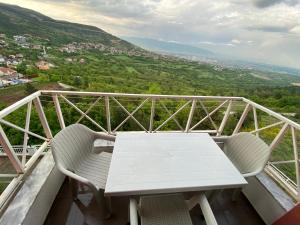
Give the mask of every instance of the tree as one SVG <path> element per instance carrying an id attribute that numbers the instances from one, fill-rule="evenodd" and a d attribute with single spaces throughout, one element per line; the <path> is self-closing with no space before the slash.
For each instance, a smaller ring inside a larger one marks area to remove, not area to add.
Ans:
<path id="1" fill-rule="evenodd" d="M 25 86 L 25 91 L 27 95 L 29 95 L 37 91 L 37 89 L 30 83 L 26 83 Z"/>
<path id="2" fill-rule="evenodd" d="M 25 74 L 27 69 L 27 67 L 25 63 L 23 61 L 22 63 L 18 65 L 16 69 L 18 73 Z"/>
<path id="3" fill-rule="evenodd" d="M 149 86 L 149 88 L 147 92 L 147 93 L 152 94 L 160 94 L 162 93 L 160 85 L 156 83 L 151 83 Z"/>
<path id="4" fill-rule="evenodd" d="M 86 75 L 83 79 L 84 85 L 87 89 L 89 86 L 89 77 L 87 76 Z"/>
<path id="5" fill-rule="evenodd" d="M 73 82 L 74 85 L 77 86 L 81 86 L 82 85 L 82 81 L 80 76 L 75 76 Z"/>

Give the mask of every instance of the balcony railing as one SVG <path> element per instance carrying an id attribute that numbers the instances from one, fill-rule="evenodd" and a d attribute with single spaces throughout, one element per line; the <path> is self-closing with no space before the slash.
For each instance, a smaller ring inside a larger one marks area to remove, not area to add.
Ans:
<path id="1" fill-rule="evenodd" d="M 0 111 L 0 142 L 7 158 L 8 158 L 14 169 L 14 174 L 0 174 L 1 178 L 12 177 L 11 181 L 0 197 L 0 207 L 1 207 L 38 159 L 46 150 L 53 135 L 66 126 L 75 123 L 83 123 L 95 130 L 113 135 L 120 131 L 163 132 L 207 132 L 214 136 L 231 135 L 243 131 L 247 131 L 259 136 L 268 143 L 273 154 L 264 170 L 277 182 L 296 200 L 300 201 L 300 190 L 299 155 L 298 151 L 300 130 L 300 125 L 293 121 L 254 102 L 242 97 L 193 96 L 107 93 L 91 92 L 56 91 L 38 91 Z M 24 117 L 22 125 L 17 125 L 10 116 L 20 110 L 20 115 Z M 28 144 L 39 144 L 39 148 L 35 150 L 33 154 L 28 154 Z M 22 146 L 21 151 L 17 152 L 12 147 L 17 144 Z M 22 143 L 15 143 L 20 137 L 13 130 L 22 134 Z M 33 120 L 35 126 L 30 126 Z"/>

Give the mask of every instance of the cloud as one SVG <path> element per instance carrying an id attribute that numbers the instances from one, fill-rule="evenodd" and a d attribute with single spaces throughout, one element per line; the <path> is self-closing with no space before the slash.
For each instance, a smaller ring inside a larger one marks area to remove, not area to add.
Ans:
<path id="1" fill-rule="evenodd" d="M 290 30 L 290 28 L 285 26 L 268 25 L 267 25 L 265 26 L 255 26 L 247 27 L 248 30 L 253 31 L 253 30 L 267 32 L 284 33 L 288 33 Z"/>
<path id="2" fill-rule="evenodd" d="M 291 33 L 296 34 L 300 34 L 300 25 L 293 27 L 290 31 Z"/>
<path id="3" fill-rule="evenodd" d="M 103 14 L 108 15 L 116 17 L 145 17 L 152 13 L 158 1 L 156 0 L 148 0 L 144 1 L 130 0 L 87 0 L 89 1 L 85 1 L 85 5 L 91 9 L 100 12 L 105 13 Z M 82 5 L 82 1 L 78 1 L 80 2 L 78 3 Z"/>
<path id="4" fill-rule="evenodd" d="M 294 5 L 298 4 L 299 2 L 299 0 L 252 0 L 253 4 L 257 7 L 260 8 L 264 8 L 272 6 L 277 4 L 282 3 L 293 6 Z"/>
<path id="5" fill-rule="evenodd" d="M 300 23 L 300 0 L 216 0 L 212 1 L 200 0 L 96 0 L 0 0 L 10 4 L 15 4 L 38 11 L 56 19 L 64 20 L 96 26 L 108 32 L 118 36 L 144 37 L 201 46 L 221 54 L 242 59 L 272 63 L 300 68 L 298 60 L 300 56 Z"/>
<path id="6" fill-rule="evenodd" d="M 230 41 L 234 44 L 240 44 L 241 42 L 241 41 L 237 39 L 233 39 Z"/>

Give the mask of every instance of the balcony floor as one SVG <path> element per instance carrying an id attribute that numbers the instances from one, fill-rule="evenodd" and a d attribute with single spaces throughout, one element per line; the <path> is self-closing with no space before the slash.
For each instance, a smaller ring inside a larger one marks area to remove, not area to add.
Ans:
<path id="1" fill-rule="evenodd" d="M 51 224 L 60 225 L 101 225 L 100 218 L 99 218 L 97 205 L 91 193 L 82 193 L 77 197 L 81 200 L 73 202 L 72 198 L 70 185 L 66 180 L 62 186 L 55 200 L 44 224 L 45 225 L 53 225 Z M 231 190 L 226 190 L 221 193 L 212 204 L 212 209 L 219 225 L 264 225 L 264 223 L 248 201 L 241 193 L 236 202 L 231 202 Z M 114 214 L 111 219 L 106 221 L 105 225 L 127 225 L 128 207 L 128 198 L 122 197 L 118 197 L 116 198 L 112 198 L 112 205 Z M 194 225 L 204 225 L 205 223 L 201 216 L 201 212 L 200 207 L 196 207 L 191 211 L 191 215 Z"/>

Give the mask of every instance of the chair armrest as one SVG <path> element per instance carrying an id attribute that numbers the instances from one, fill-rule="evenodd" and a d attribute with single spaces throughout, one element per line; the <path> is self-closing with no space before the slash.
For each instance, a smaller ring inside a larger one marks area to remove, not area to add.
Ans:
<path id="1" fill-rule="evenodd" d="M 107 152 L 111 153 L 113 152 L 114 144 L 116 142 L 108 140 L 101 139 L 103 138 L 99 139 L 98 138 L 94 140 L 93 147 L 93 151 L 91 152 L 98 154 L 96 153 Z"/>
<path id="2" fill-rule="evenodd" d="M 215 142 L 218 142 L 225 143 L 229 137 L 223 136 L 219 137 L 215 136 L 217 137 L 212 137 Z"/>
<path id="3" fill-rule="evenodd" d="M 130 221 L 130 225 L 138 225 L 138 210 L 137 203 L 135 199 L 131 198 L 130 200 L 129 207 Z"/>
<path id="4" fill-rule="evenodd" d="M 62 173 L 71 178 L 78 181 L 91 187 L 94 187 L 94 185 L 88 180 L 87 179 L 80 176 L 76 174 L 75 173 L 65 169 L 66 168 L 63 168 L 59 166 L 58 167 L 59 169 Z"/>
<path id="5" fill-rule="evenodd" d="M 200 206 L 204 217 L 207 225 L 218 225 L 213 213 L 210 206 L 208 201 L 204 193 L 203 193 L 198 196 L 198 202 Z"/>
<path id="6" fill-rule="evenodd" d="M 115 141 L 116 137 L 116 136 L 111 135 L 102 133 L 94 132 L 95 136 L 94 139 L 102 139 L 111 141 Z"/>
<path id="7" fill-rule="evenodd" d="M 257 170 L 253 172 L 247 173 L 242 174 L 244 178 L 252 177 L 257 175 L 258 174 L 263 171 L 263 167 L 262 169 Z"/>

